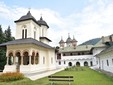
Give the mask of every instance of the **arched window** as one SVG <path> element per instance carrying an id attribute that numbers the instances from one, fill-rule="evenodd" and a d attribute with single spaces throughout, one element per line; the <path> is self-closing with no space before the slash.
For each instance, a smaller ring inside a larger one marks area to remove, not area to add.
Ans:
<path id="1" fill-rule="evenodd" d="M 72 66 L 72 62 L 69 62 L 68 65 L 71 66 Z"/>
<path id="2" fill-rule="evenodd" d="M 22 27 L 22 39 L 25 38 L 27 38 L 27 31 L 26 27 L 28 26 L 24 25 Z"/>
<path id="3" fill-rule="evenodd" d="M 24 65 L 28 65 L 29 63 L 29 58 L 28 54 L 29 56 L 28 52 L 24 52 L 23 56 L 24 54 L 23 59 L 23 63 Z"/>
<path id="4" fill-rule="evenodd" d="M 39 54 L 37 52 L 35 59 L 35 64 L 38 64 L 39 62 Z"/>
<path id="5" fill-rule="evenodd" d="M 32 52 L 31 60 L 31 64 L 34 64 L 35 52 Z"/>
<path id="6" fill-rule="evenodd" d="M 80 66 L 80 62 L 76 62 L 76 66 Z"/>
<path id="7" fill-rule="evenodd" d="M 61 65 L 61 61 L 59 61 L 59 65 Z"/>
<path id="8" fill-rule="evenodd" d="M 34 39 L 36 39 L 36 31 L 34 31 Z"/>
<path id="9" fill-rule="evenodd" d="M 27 38 L 27 29 L 25 29 L 25 38 Z"/>
<path id="10" fill-rule="evenodd" d="M 88 62 L 86 60 L 84 63 L 84 66 L 88 66 Z"/>
<path id="11" fill-rule="evenodd" d="M 66 64 L 66 61 L 64 61 L 64 64 Z"/>
<path id="12" fill-rule="evenodd" d="M 22 31 L 22 40 L 24 37 L 24 28 Z"/>

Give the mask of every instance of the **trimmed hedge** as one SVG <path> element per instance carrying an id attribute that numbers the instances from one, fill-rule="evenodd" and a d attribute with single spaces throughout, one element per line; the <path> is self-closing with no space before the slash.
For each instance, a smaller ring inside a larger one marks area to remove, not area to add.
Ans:
<path id="1" fill-rule="evenodd" d="M 24 78 L 24 75 L 22 73 L 16 72 L 6 72 L 8 73 L 4 73 L 0 75 L 0 81 L 5 82 L 12 81 L 19 80 Z"/>

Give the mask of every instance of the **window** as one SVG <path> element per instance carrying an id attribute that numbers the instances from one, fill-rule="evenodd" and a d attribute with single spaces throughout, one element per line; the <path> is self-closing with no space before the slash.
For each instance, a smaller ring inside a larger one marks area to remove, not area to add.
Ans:
<path id="1" fill-rule="evenodd" d="M 25 38 L 27 38 L 27 29 L 25 29 Z"/>
<path id="2" fill-rule="evenodd" d="M 59 61 L 59 65 L 61 65 L 61 61 Z"/>
<path id="3" fill-rule="evenodd" d="M 43 64 L 45 64 L 45 57 L 43 57 Z"/>
<path id="4" fill-rule="evenodd" d="M 77 54 L 80 55 L 80 53 Z"/>
<path id="5" fill-rule="evenodd" d="M 98 61 L 95 62 L 98 64 Z"/>
<path id="6" fill-rule="evenodd" d="M 71 56 L 74 54 L 70 53 Z"/>
<path id="7" fill-rule="evenodd" d="M 36 31 L 34 31 L 34 39 L 36 39 Z"/>
<path id="8" fill-rule="evenodd" d="M 35 57 L 35 64 L 38 64 L 39 62 L 39 54 L 37 53 Z"/>
<path id="9" fill-rule="evenodd" d="M 22 40 L 24 37 L 24 28 L 22 31 Z"/>
<path id="10" fill-rule="evenodd" d="M 22 32 L 22 39 L 25 38 L 27 38 L 27 29 L 23 29 Z"/>
<path id="11" fill-rule="evenodd" d="M 63 56 L 66 56 L 64 53 Z"/>
<path id="12" fill-rule="evenodd" d="M 84 55 L 84 52 L 82 52 L 82 55 Z"/>
<path id="13" fill-rule="evenodd" d="M 51 57 L 51 64 L 53 64 L 53 57 Z"/>
<path id="14" fill-rule="evenodd" d="M 64 63 L 65 64 L 66 64 L 65 60 Z"/>
<path id="15" fill-rule="evenodd" d="M 107 59 L 107 66 L 109 66 L 109 61 Z"/>

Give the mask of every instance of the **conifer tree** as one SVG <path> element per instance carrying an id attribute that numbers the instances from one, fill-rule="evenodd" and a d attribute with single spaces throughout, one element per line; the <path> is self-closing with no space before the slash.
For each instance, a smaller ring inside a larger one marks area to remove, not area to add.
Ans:
<path id="1" fill-rule="evenodd" d="M 6 61 L 5 52 L 6 52 L 5 48 L 0 48 L 0 70 L 3 70 L 4 68 L 5 63 L 6 65 Z M 0 26 L 0 44 L 4 42 L 4 33 L 3 33 L 1 25 Z"/>
<path id="2" fill-rule="evenodd" d="M 14 37 L 12 37 L 11 32 L 10 26 L 9 25 L 6 31 L 5 29 L 5 42 L 14 40 Z"/>
<path id="3" fill-rule="evenodd" d="M 14 40 L 14 37 L 12 37 L 11 32 L 10 26 L 8 26 L 8 27 L 3 33 L 2 28 L 0 24 L 0 44 L 6 42 Z M 0 48 L 0 70 L 3 70 L 6 63 L 6 48 Z"/>
<path id="4" fill-rule="evenodd" d="M 3 33 L 1 25 L 0 26 L 0 44 L 3 43 Z"/>

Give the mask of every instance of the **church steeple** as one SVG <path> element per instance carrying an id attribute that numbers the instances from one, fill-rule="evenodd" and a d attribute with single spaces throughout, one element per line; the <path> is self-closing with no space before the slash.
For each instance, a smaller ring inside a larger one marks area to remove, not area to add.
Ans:
<path id="1" fill-rule="evenodd" d="M 33 21 L 37 22 L 35 18 L 34 18 L 30 12 L 30 10 L 29 10 L 26 15 L 23 16 L 19 19 L 15 21 L 15 23 L 18 22 L 29 20 L 33 20 Z"/>
<path id="2" fill-rule="evenodd" d="M 60 45 L 60 47 L 64 47 L 65 45 L 65 43 L 62 37 L 61 38 L 61 39 L 59 43 Z"/>
<path id="3" fill-rule="evenodd" d="M 77 40 L 75 38 L 73 34 L 73 37 L 72 44 L 75 49 L 77 45 Z"/>
<path id="4" fill-rule="evenodd" d="M 71 46 L 72 44 L 72 39 L 70 38 L 70 34 L 68 32 L 68 37 L 66 41 L 67 46 Z"/>
<path id="5" fill-rule="evenodd" d="M 42 16 L 39 18 L 41 19 L 36 22 L 41 26 L 42 25 L 47 27 L 48 28 L 49 28 L 48 24 L 43 20 Z"/>

